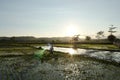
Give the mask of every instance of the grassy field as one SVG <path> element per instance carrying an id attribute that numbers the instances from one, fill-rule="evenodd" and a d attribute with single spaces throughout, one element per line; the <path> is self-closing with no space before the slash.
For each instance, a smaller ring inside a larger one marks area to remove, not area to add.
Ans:
<path id="1" fill-rule="evenodd" d="M 46 44 L 31 44 L 25 43 L 27 44 L 23 43 L 25 44 L 20 43 L 22 44 L 18 43 L 20 44 L 16 43 L 7 44 L 5 43 L 1 43 L 0 46 L 0 51 L 14 51 L 12 50 L 17 51 L 22 51 L 20 50 L 25 51 L 25 50 L 30 51 L 35 49 L 34 46 L 48 46 L 47 42 Z M 77 44 L 76 46 L 77 48 L 90 49 L 94 49 L 107 50 L 120 50 L 118 47 L 112 44 L 92 44 L 88 43 L 90 44 Z M 74 45 L 72 44 L 53 44 L 54 46 L 59 47 L 67 47 L 74 48 Z"/>
<path id="2" fill-rule="evenodd" d="M 43 58 L 36 57 L 34 54 L 34 52 L 39 51 L 39 49 L 37 49 L 33 46 L 47 46 L 47 44 L 17 44 L 15 43 L 7 44 L 3 43 L 5 44 L 0 44 L 0 66 L 0 80 L 81 80 L 114 80 L 119 80 L 120 76 L 119 77 L 120 72 L 120 68 L 118 63 L 114 62 L 109 62 L 104 60 L 88 57 L 80 55 L 71 55 L 66 53 L 66 54 L 60 52 L 56 52 L 55 50 L 54 54 L 49 54 L 49 51 L 46 50 L 44 56 L 43 54 Z M 95 49 L 118 50 L 116 49 L 119 49 L 115 46 L 111 44 L 78 44 L 77 46 L 78 48 Z M 65 47 L 73 47 L 73 45 L 71 44 L 53 44 L 54 46 Z M 17 56 L 15 55 L 18 54 Z M 31 55 L 28 55 L 29 54 Z"/>

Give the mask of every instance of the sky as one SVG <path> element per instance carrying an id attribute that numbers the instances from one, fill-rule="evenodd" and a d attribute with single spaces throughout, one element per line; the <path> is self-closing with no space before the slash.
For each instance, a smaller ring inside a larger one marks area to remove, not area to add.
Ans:
<path id="1" fill-rule="evenodd" d="M 116 35 L 120 35 L 120 0 L 0 0 L 0 36 L 5 36 L 9 37 L 14 36 L 26 36 L 45 37 L 58 37 L 71 36 L 75 34 L 79 34 L 85 36 L 94 36 L 99 31 L 105 31 L 105 33 L 106 37 L 109 33 L 108 32 L 110 25 L 114 25 L 116 27 L 117 33 L 114 34 Z"/>

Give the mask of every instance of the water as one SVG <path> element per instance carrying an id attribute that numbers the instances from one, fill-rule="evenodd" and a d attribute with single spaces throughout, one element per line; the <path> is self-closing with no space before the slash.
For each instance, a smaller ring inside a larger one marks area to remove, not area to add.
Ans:
<path id="1" fill-rule="evenodd" d="M 54 51 L 57 51 L 65 53 L 70 53 L 71 55 L 74 54 L 85 54 L 87 50 L 83 49 L 78 49 L 68 48 L 58 47 L 54 47 Z M 49 46 L 42 46 L 43 49 L 45 49 L 49 50 Z"/>
<path id="2" fill-rule="evenodd" d="M 113 61 L 119 63 L 120 63 L 120 52 L 106 51 L 98 50 L 94 50 L 90 49 L 92 50 L 88 49 L 90 50 L 85 49 L 81 49 L 77 48 L 79 49 L 68 48 L 58 47 L 54 47 L 54 51 L 57 51 L 71 54 L 72 55 L 86 55 L 86 56 L 95 58 L 104 60 L 109 61 Z M 47 46 L 42 46 L 42 48 L 49 50 L 49 47 Z"/>
<path id="3" fill-rule="evenodd" d="M 100 59 L 104 59 L 108 61 L 113 61 L 120 62 L 120 52 L 101 51 L 97 50 L 76 49 L 69 48 L 54 47 L 54 50 L 57 51 L 68 53 L 71 55 L 67 56 L 58 56 L 58 59 L 52 58 L 49 60 L 42 61 L 37 59 L 33 56 L 27 56 L 9 57 L 0 57 L 0 80 L 120 80 L 120 66 L 118 65 L 114 65 L 110 63 L 110 64 L 99 61 L 92 59 L 94 60 L 87 58 L 90 57 L 98 58 Z M 75 55 L 83 55 L 88 56 L 88 57 L 84 57 L 80 56 L 72 56 Z M 41 48 L 48 49 L 50 48 L 46 46 L 44 46 Z"/>

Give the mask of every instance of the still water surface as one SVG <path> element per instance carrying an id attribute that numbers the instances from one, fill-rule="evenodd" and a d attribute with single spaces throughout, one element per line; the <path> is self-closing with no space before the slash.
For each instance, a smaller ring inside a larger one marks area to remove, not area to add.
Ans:
<path id="1" fill-rule="evenodd" d="M 77 48 L 79 49 L 68 48 L 58 47 L 54 47 L 54 51 L 58 51 L 71 54 L 72 55 L 87 55 L 87 56 L 96 58 L 105 60 L 110 61 L 114 61 L 118 63 L 120 63 L 120 52 L 108 51 L 97 50 L 87 49 L 83 49 Z M 42 46 L 43 49 L 45 49 L 49 50 L 49 46 Z"/>

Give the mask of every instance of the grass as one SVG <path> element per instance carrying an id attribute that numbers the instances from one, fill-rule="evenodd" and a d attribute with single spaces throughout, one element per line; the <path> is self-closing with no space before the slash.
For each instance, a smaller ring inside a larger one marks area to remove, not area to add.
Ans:
<path id="1" fill-rule="evenodd" d="M 47 46 L 47 42 L 46 44 L 34 44 L 20 43 L 22 44 L 18 43 L 13 43 L 9 44 L 5 43 L 0 43 L 0 51 L 6 51 L 13 52 L 11 51 L 21 52 L 25 52 L 23 53 L 33 51 L 37 50 L 33 47 L 36 46 Z M 112 44 L 92 44 L 88 43 L 90 44 L 77 44 L 77 48 L 89 49 L 93 49 L 106 50 L 120 50 L 118 47 Z M 53 44 L 54 46 L 59 47 L 68 47 L 73 48 L 74 47 L 73 44 Z"/>
<path id="2" fill-rule="evenodd" d="M 29 44 L 12 44 L 6 45 L 8 44 L 3 44 L 1 45 L 0 46 L 0 53 L 3 52 L 9 52 L 7 53 L 16 52 L 20 52 L 25 54 L 29 53 L 33 53 L 38 49 L 36 49 L 31 46 L 43 46 L 48 44 L 31 44 L 33 45 Z M 111 50 L 120 50 L 119 48 L 112 44 L 77 44 L 78 49 L 79 48 L 92 49 L 99 49 L 102 50 L 100 49 Z M 64 58 L 68 58 L 68 59 L 72 56 L 70 54 L 66 54 L 59 52 L 54 52 L 53 56 L 51 53 L 50 55 L 48 51 L 46 51 L 46 52 L 43 59 L 45 61 L 47 61 L 54 58 L 54 59 L 58 60 L 57 59 L 61 57 Z M 63 47 L 73 47 L 73 45 L 71 44 L 54 44 L 54 46 Z M 80 56 L 77 58 L 84 59 L 89 59 L 84 57 L 82 57 L 84 56 Z M 75 56 L 75 60 L 77 57 L 78 56 Z M 93 57 L 92 60 L 94 60 Z"/>
<path id="3" fill-rule="evenodd" d="M 10 54 L 13 53 L 23 53 L 24 55 L 29 54 L 35 53 L 34 52 L 36 49 L 29 47 L 3 47 L 1 48 L 0 49 L 0 53 L 3 53 L 1 54 L 6 53 L 10 53 Z M 9 54 L 8 54 L 8 55 L 9 55 Z"/>

